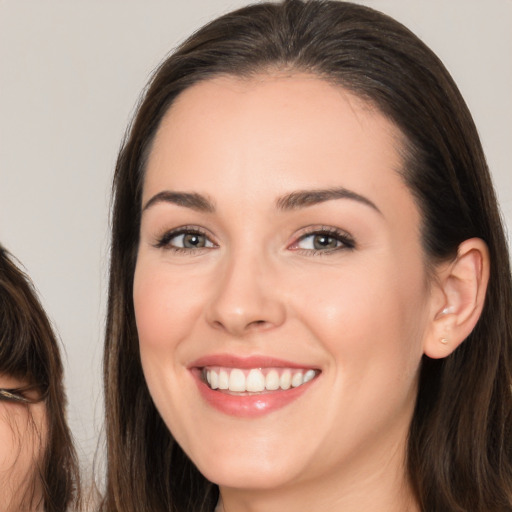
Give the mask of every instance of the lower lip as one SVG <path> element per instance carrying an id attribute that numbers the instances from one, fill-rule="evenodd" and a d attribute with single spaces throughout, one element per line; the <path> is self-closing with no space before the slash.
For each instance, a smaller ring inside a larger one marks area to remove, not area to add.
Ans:
<path id="1" fill-rule="evenodd" d="M 287 390 L 276 391 L 247 395 L 230 394 L 226 392 L 220 392 L 212 389 L 201 379 L 201 370 L 197 369 L 193 373 L 200 392 L 203 398 L 213 407 L 223 413 L 228 415 L 240 417 L 258 417 L 272 412 L 282 408 L 292 403 L 305 393 L 316 380 L 316 378 L 295 388 L 291 388 Z"/>

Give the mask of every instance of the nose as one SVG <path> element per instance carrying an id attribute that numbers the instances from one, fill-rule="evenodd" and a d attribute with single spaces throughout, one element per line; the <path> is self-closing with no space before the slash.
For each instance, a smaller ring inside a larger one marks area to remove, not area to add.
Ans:
<path id="1" fill-rule="evenodd" d="M 213 328 L 222 330 L 236 337 L 242 337 L 250 333 L 267 330 L 280 326 L 285 321 L 286 311 L 284 300 L 280 291 L 275 269 L 261 257 L 254 256 L 246 257 L 232 255 L 229 261 L 225 261 L 223 266 L 215 280 L 215 291 L 212 295 L 206 313 L 207 321 Z"/>

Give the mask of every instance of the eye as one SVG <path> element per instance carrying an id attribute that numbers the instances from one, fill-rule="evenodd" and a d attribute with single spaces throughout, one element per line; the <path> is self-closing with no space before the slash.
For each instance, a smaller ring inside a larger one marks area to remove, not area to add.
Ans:
<path id="1" fill-rule="evenodd" d="M 299 240 L 297 244 L 298 248 L 312 250 L 323 250 L 327 249 L 331 250 L 336 248 L 340 246 L 341 242 L 333 236 L 321 233 L 323 234 L 316 234 L 308 235 Z"/>
<path id="2" fill-rule="evenodd" d="M 169 245 L 180 248 L 184 248 L 191 249 L 207 247 L 213 247 L 213 244 L 208 239 L 205 235 L 198 233 L 183 233 L 178 235 L 173 236 L 169 241 Z"/>
<path id="3" fill-rule="evenodd" d="M 44 400 L 47 396 L 47 392 L 42 392 L 36 384 L 18 388 L 0 388 L 0 401 L 5 401 L 14 403 L 29 404 L 36 403 Z"/>
<path id="4" fill-rule="evenodd" d="M 206 234 L 197 229 L 185 228 L 179 228 L 181 229 L 171 231 L 164 234 L 157 242 L 156 247 L 161 248 L 167 248 L 177 250 L 191 251 L 208 248 L 214 248 L 216 246 Z"/>
<path id="5" fill-rule="evenodd" d="M 321 229 L 313 230 L 299 237 L 297 241 L 293 243 L 290 249 L 295 250 L 307 251 L 314 253 L 325 252 L 323 253 L 345 249 L 352 249 L 355 247 L 355 243 L 352 237 L 346 233 L 334 228 L 323 228 Z"/>

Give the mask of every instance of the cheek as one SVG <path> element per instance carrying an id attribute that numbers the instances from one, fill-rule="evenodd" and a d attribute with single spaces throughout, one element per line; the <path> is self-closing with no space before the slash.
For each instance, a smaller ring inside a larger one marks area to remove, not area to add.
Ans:
<path id="1" fill-rule="evenodd" d="M 311 287 L 307 302 L 301 302 L 297 293 L 294 307 L 314 339 L 321 343 L 330 360 L 329 371 L 325 372 L 329 388 L 334 390 L 326 422 L 335 427 L 332 435 L 337 436 L 336 429 L 343 427 L 348 439 L 361 440 L 368 430 L 388 432 L 392 425 L 404 425 L 409 422 L 416 395 L 417 377 L 422 355 L 423 321 L 426 297 L 418 277 L 408 276 L 408 283 L 394 278 L 388 268 L 362 268 L 356 272 L 353 266 L 352 271 L 318 281 L 322 286 Z"/>
<path id="2" fill-rule="evenodd" d="M 378 266 L 373 259 L 374 265 L 351 266 L 349 271 L 317 273 L 312 287 L 311 280 L 305 280 L 292 296 L 297 317 L 302 318 L 316 339 L 321 341 L 335 362 L 348 366 L 388 365 L 397 368 L 410 367 L 410 371 L 415 372 L 422 353 L 422 343 L 425 326 L 428 296 L 421 278 L 423 271 L 416 268 L 407 269 L 403 266 L 392 264 Z"/>
<path id="3" fill-rule="evenodd" d="M 7 473 L 11 468 L 20 449 L 20 440 L 16 438 L 13 427 L 15 426 L 9 416 L 8 409 L 11 405 L 0 403 L 0 478 L 4 478 Z"/>
<path id="4" fill-rule="evenodd" d="M 25 488 L 31 485 L 32 479 L 37 476 L 38 465 L 41 458 L 47 429 L 43 403 L 30 406 L 30 413 L 25 407 L 14 404 L 0 403 L 0 489 L 12 492 L 11 499 L 15 501 L 24 494 Z"/>
<path id="5" fill-rule="evenodd" d="M 148 350 L 168 349 L 177 344 L 183 339 L 194 325 L 194 320 L 201 309 L 199 303 L 200 294 L 194 288 L 198 286 L 193 279 L 184 279 L 176 270 L 156 269 L 153 265 L 142 264 L 137 266 L 134 278 L 134 309 L 141 352 Z"/>

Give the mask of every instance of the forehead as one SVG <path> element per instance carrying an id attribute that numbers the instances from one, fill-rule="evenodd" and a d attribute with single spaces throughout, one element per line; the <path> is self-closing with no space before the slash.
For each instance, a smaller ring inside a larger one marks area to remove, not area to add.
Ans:
<path id="1" fill-rule="evenodd" d="M 163 188 L 195 191 L 207 194 L 216 188 L 234 192 L 232 198 L 253 197 L 260 191 L 277 195 L 301 188 L 319 188 L 343 186 L 368 195 L 386 195 L 399 189 L 413 200 L 400 175 L 403 164 L 399 151 L 402 135 L 396 126 L 371 105 L 345 89 L 308 74 L 266 74 L 244 79 L 232 77 L 219 77 L 198 83 L 181 93 L 163 119 L 155 138 L 149 157 L 144 188 L 144 201 Z"/>

